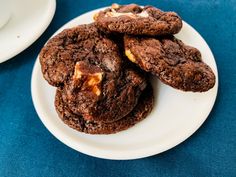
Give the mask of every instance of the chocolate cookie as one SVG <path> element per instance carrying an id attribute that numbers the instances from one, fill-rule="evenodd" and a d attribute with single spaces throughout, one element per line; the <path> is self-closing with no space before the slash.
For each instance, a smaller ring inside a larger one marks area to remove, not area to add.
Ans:
<path id="1" fill-rule="evenodd" d="M 126 35 L 124 38 L 125 50 L 126 55 L 131 61 L 135 63 L 141 68 L 146 71 L 158 76 L 160 80 L 166 84 L 178 89 L 185 91 L 202 92 L 206 91 L 210 89 L 214 86 L 215 82 L 215 76 L 213 72 L 209 66 L 202 61 L 201 55 L 199 51 L 195 48 L 185 45 L 182 41 L 177 39 L 173 36 L 157 37 L 153 38 L 147 37 L 138 37 L 130 36 Z"/>
<path id="2" fill-rule="evenodd" d="M 115 42 L 98 30 L 94 24 L 90 24 L 88 25 L 82 25 L 69 29 L 63 31 L 51 39 L 42 50 L 40 54 L 40 60 L 44 77 L 49 83 L 55 86 L 64 87 L 67 101 L 70 108 L 76 114 L 82 115 L 86 120 L 90 120 L 108 122 L 120 119 L 126 115 L 136 106 L 138 98 L 146 86 L 146 79 L 142 74 L 124 66 L 119 49 Z"/>
<path id="3" fill-rule="evenodd" d="M 104 35 L 96 28 L 94 24 L 89 24 L 87 25 L 82 25 L 69 29 L 64 30 L 60 33 L 52 38 L 47 43 L 42 49 L 39 56 L 41 65 L 42 72 L 44 77 L 48 82 L 50 84 L 54 86 L 62 86 L 73 76 L 76 63 L 80 61 L 87 61 L 95 65 L 99 65 L 102 69 L 106 71 L 111 72 L 116 76 L 118 76 L 121 69 L 121 61 L 119 51 L 117 45 L 111 40 Z"/>
<path id="4" fill-rule="evenodd" d="M 65 91 L 63 95 L 65 94 L 64 101 L 68 103 L 68 106 L 75 114 L 82 115 L 84 119 L 89 120 L 104 122 L 112 122 L 117 120 L 127 115 L 135 106 L 141 93 L 146 87 L 146 79 L 144 75 L 130 67 L 126 67 L 123 63 L 123 68 L 119 76 L 115 76 L 112 72 L 108 72 L 104 70 L 98 65 L 94 65 L 86 61 L 81 61 L 76 63 L 75 68 L 74 74 L 72 78 L 65 86 Z"/>
<path id="5" fill-rule="evenodd" d="M 141 7 L 135 4 L 123 5 L 113 4 L 111 7 L 94 15 L 94 19 L 98 27 L 105 32 L 110 33 L 121 33 L 137 35 L 161 35 L 174 34 L 179 32 L 182 27 L 182 21 L 180 17 L 176 13 L 172 12 L 164 12 L 154 7 L 150 6 Z"/>
<path id="6" fill-rule="evenodd" d="M 69 109 L 67 104 L 63 101 L 62 96 L 62 91 L 58 89 L 56 93 L 55 102 L 55 107 L 59 116 L 65 124 L 66 124 L 72 128 L 78 130 L 78 131 L 87 133 L 92 134 L 110 134 L 118 132 L 127 129 L 131 127 L 145 118 L 151 111 L 153 107 L 154 102 L 153 93 L 151 85 L 148 84 L 148 85 L 141 95 L 137 105 L 136 106 L 130 113 L 123 118 L 117 121 L 109 123 L 100 123 L 92 121 L 85 120 L 82 116 L 75 114 Z"/>

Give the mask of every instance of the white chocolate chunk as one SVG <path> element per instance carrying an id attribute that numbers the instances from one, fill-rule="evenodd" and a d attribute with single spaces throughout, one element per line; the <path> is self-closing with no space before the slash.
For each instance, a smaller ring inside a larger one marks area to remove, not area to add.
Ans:
<path id="1" fill-rule="evenodd" d="M 80 79 L 82 77 L 82 73 L 77 66 L 77 64 L 76 64 L 73 77 L 75 79 Z"/>
<path id="2" fill-rule="evenodd" d="M 96 74 L 91 74 L 89 79 L 88 82 L 89 87 L 90 86 L 94 86 L 98 84 L 102 81 L 102 73 L 94 73 Z"/>
<path id="3" fill-rule="evenodd" d="M 146 11 L 142 11 L 141 13 L 136 14 L 129 12 L 122 13 L 118 12 L 117 13 L 114 9 L 110 9 L 112 10 L 111 12 L 107 12 L 106 15 L 106 17 L 115 17 L 124 16 L 128 16 L 132 18 L 136 18 L 141 17 L 145 18 L 149 16 L 149 15 Z"/>
<path id="4" fill-rule="evenodd" d="M 85 77 L 85 82 L 84 80 L 86 87 L 90 90 L 95 94 L 98 96 L 102 93 L 101 92 L 99 88 L 99 85 L 102 80 L 102 76 L 103 74 L 102 72 L 92 73 L 83 73 L 80 69 L 80 64 L 78 61 L 75 66 L 73 78 L 75 80 L 81 79 L 83 75 L 84 79 Z"/>
<path id="5" fill-rule="evenodd" d="M 115 4 L 112 4 L 111 8 L 114 9 L 118 9 L 120 6 L 118 4 L 114 3 Z"/>
<path id="6" fill-rule="evenodd" d="M 136 60 L 134 56 L 128 48 L 126 51 L 125 49 L 125 54 L 128 58 L 128 59 L 134 63 L 136 62 Z"/>

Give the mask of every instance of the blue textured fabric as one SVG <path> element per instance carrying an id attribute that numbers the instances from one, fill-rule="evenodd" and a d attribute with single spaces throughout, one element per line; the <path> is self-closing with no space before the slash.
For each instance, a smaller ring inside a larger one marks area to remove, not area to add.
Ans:
<path id="1" fill-rule="evenodd" d="M 220 83 L 218 96 L 214 107 L 210 115 L 207 120 L 199 130 L 190 138 L 183 143 L 172 149 L 164 153 L 147 158 L 137 160 L 123 161 L 119 161 L 105 160 L 91 157 L 72 150 L 53 137 L 40 121 L 34 109 L 31 98 L 30 87 L 31 74 L 33 65 L 36 57 L 42 46 L 55 31 L 64 24 L 73 18 L 83 13 L 100 7 L 107 6 L 113 1 L 96 1 L 88 0 L 84 1 L 72 0 L 57 0 L 57 6 L 56 13 L 52 22 L 46 31 L 36 42 L 23 52 L 7 62 L 0 64 L 0 177 L 31 177 L 42 176 L 53 177 L 68 176 L 95 177 L 99 176 L 106 177 L 158 177 L 236 177 L 236 34 L 236 0 L 192 0 L 194 1 L 183 0 L 141 1 L 119 0 L 116 2 L 121 4 L 134 2 L 142 4 L 149 4 L 154 5 L 164 10 L 172 10 L 177 12 L 205 38 L 214 54 L 218 65 Z"/>

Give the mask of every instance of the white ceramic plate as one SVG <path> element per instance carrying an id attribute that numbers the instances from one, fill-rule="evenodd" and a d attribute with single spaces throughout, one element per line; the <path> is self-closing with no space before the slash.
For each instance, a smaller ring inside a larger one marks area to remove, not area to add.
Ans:
<path id="1" fill-rule="evenodd" d="M 50 86 L 43 78 L 40 68 L 39 59 L 37 58 L 32 75 L 32 81 L 31 86 L 32 96 L 35 108 L 40 118 L 49 131 L 62 142 L 72 148 L 83 153 L 93 156 L 108 159 L 133 159 L 145 157 L 160 153 L 169 149 L 177 145 L 182 142 L 194 133 L 202 124 L 206 119 L 210 112 L 214 104 L 216 98 L 218 86 L 218 77 L 216 64 L 211 51 L 207 44 L 204 40 L 191 26 L 184 22 L 183 28 L 180 33 L 176 36 L 182 40 L 187 44 L 197 47 L 201 51 L 204 61 L 211 66 L 216 76 L 216 83 L 214 88 L 204 93 L 192 93 L 176 90 L 159 82 L 155 77 L 152 83 L 154 87 L 155 97 L 155 107 L 149 116 L 144 120 L 133 127 L 125 131 L 110 135 L 90 135 L 78 132 L 68 127 L 59 119 L 54 107 L 54 97 L 56 89 Z M 63 30 L 63 29 L 75 26 L 79 24 L 92 22 L 92 15 L 100 9 L 81 15 L 65 25 L 56 32 L 57 33 Z"/>
<path id="2" fill-rule="evenodd" d="M 56 0 L 11 0 L 10 9 L 11 7 L 11 16 L 8 22 L 5 26 L 0 29 L 0 63 L 5 61 L 13 57 L 21 52 L 31 45 L 35 41 L 40 37 L 40 36 L 46 29 L 50 23 L 54 15 L 56 7 Z"/>

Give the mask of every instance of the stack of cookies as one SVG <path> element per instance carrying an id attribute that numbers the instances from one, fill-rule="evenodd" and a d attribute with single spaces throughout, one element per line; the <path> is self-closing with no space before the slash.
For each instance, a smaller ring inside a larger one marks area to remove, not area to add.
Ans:
<path id="1" fill-rule="evenodd" d="M 81 25 L 63 31 L 49 40 L 40 53 L 40 61 L 43 75 L 50 85 L 57 87 L 55 99 L 55 107 L 60 118 L 69 126 L 81 132 L 92 134 L 109 134 L 124 130 L 132 126 L 146 117 L 152 110 L 154 101 L 153 90 L 148 78 L 150 73 L 158 77 L 162 82 L 175 88 L 185 91 L 202 92 L 211 89 L 215 83 L 215 76 L 210 67 L 202 61 L 200 52 L 195 48 L 188 46 L 173 36 L 181 30 L 182 26 L 182 20 L 175 12 L 164 12 L 154 7 L 150 6 L 141 7 L 135 4 L 125 5 L 113 4 L 111 7 L 94 15 L 94 23 Z"/>

